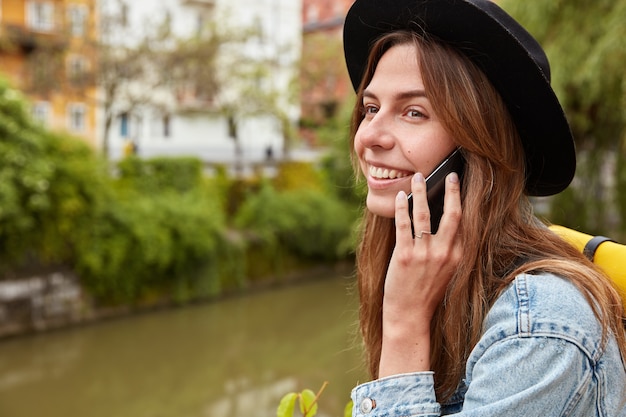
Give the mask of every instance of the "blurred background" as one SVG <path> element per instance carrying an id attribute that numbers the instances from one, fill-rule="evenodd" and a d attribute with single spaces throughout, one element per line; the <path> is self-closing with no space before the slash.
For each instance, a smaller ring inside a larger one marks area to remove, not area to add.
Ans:
<path id="1" fill-rule="evenodd" d="M 0 417 L 48 416 L 187 417 L 274 416 L 281 396 L 307 388 L 316 391 L 328 380 L 320 401 L 319 416 L 342 416 L 352 386 L 365 380 L 357 328 L 358 304 L 353 280 L 355 239 L 364 191 L 355 181 L 349 157 L 348 128 L 354 97 L 343 61 L 341 30 L 351 0 L 4 0 L 0 2 Z M 626 0 L 549 2 L 501 0 L 497 3 L 519 20 L 544 45 L 552 66 L 552 84 L 564 107 L 576 139 L 579 164 L 574 184 L 558 196 L 532 200 L 540 218 L 586 232 L 626 241 L 626 41 Z"/>

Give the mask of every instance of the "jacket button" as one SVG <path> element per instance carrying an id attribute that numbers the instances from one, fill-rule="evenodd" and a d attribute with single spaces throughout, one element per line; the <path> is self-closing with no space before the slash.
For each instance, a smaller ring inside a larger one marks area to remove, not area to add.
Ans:
<path id="1" fill-rule="evenodd" d="M 365 398 L 361 401 L 360 406 L 360 411 L 364 414 L 369 414 L 375 407 L 375 401 L 369 398 Z"/>

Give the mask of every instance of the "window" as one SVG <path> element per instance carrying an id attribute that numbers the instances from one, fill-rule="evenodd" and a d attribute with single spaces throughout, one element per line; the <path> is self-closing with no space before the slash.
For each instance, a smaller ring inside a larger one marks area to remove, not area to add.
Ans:
<path id="1" fill-rule="evenodd" d="M 50 110 L 50 103 L 45 101 L 39 101 L 34 104 L 31 110 L 32 116 L 35 120 L 45 126 L 49 124 Z"/>
<path id="2" fill-rule="evenodd" d="M 312 4 L 310 4 L 308 8 L 306 10 L 306 23 L 314 23 L 318 22 L 319 18 L 319 10 L 317 6 Z"/>
<path id="3" fill-rule="evenodd" d="M 83 37 L 86 33 L 87 14 L 87 10 L 86 6 L 82 5 L 69 5 L 68 8 L 68 18 L 70 34 L 76 37 Z"/>
<path id="4" fill-rule="evenodd" d="M 54 30 L 54 3 L 47 1 L 30 1 L 26 3 L 27 8 L 26 13 L 29 27 L 34 30 L 48 32 Z"/>
<path id="5" fill-rule="evenodd" d="M 124 138 L 128 138 L 129 136 L 129 116 L 128 112 L 123 112 L 125 113 L 120 114 L 120 136 Z"/>
<path id="6" fill-rule="evenodd" d="M 73 103 L 68 106 L 69 125 L 69 129 L 74 132 L 84 132 L 86 128 L 86 112 L 85 105 L 81 103 Z"/>
<path id="7" fill-rule="evenodd" d="M 89 63 L 88 59 L 81 55 L 74 55 L 68 55 L 66 67 L 67 78 L 74 87 L 85 87 L 94 82 L 89 71 Z"/>
<path id="8" fill-rule="evenodd" d="M 68 57 L 67 66 L 67 72 L 69 80 L 75 82 L 79 82 L 84 81 L 88 68 L 88 62 L 86 58 L 82 56 L 78 55 L 72 55 Z"/>

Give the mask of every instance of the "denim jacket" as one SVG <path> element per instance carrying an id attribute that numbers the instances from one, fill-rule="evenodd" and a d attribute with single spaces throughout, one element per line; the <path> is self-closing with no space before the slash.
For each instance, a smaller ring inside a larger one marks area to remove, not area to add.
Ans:
<path id="1" fill-rule="evenodd" d="M 626 417 L 626 372 L 614 336 L 610 337 L 604 349 L 601 349 L 602 329 L 585 297 L 573 284 L 556 276 L 546 275 L 520 275 L 498 298 L 485 319 L 483 334 L 467 360 L 465 376 L 454 396 L 446 404 L 439 404 L 435 396 L 432 372 L 421 372 L 391 376 L 357 386 L 352 392 L 354 417 L 396 417 L 449 415 L 490 417 L 525 416 Z"/>

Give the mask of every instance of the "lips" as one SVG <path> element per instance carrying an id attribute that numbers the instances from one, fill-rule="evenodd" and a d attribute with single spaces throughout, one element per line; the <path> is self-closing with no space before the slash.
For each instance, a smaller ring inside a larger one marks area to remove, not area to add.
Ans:
<path id="1" fill-rule="evenodd" d="M 403 178 L 413 174 L 409 172 L 392 169 L 384 168 L 372 166 L 370 164 L 369 171 L 369 175 L 374 178 L 379 179 L 394 179 Z"/>

